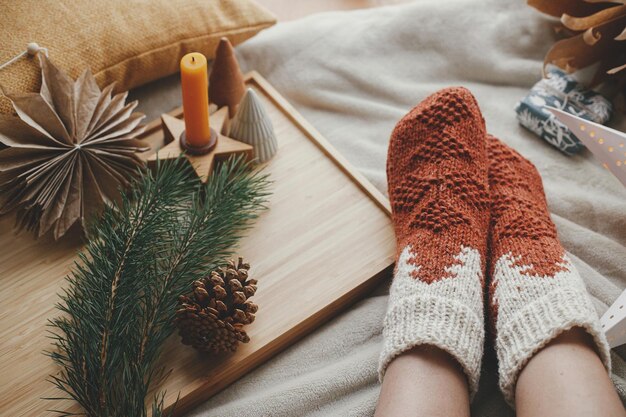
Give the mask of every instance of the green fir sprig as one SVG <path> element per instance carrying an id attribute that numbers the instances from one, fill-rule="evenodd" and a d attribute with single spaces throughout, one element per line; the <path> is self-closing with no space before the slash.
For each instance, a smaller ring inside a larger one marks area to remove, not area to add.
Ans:
<path id="1" fill-rule="evenodd" d="M 63 314 L 50 322 L 54 349 L 47 353 L 60 367 L 59 373 L 50 377 L 51 382 L 67 395 L 61 399 L 73 399 L 81 406 L 83 412 L 56 411 L 63 415 L 85 415 L 91 417 L 142 417 L 147 415 L 146 397 L 152 384 L 165 369 L 155 366 L 163 344 L 174 330 L 173 320 L 179 295 L 187 290 L 189 285 L 232 255 L 232 249 L 263 208 L 270 191 L 267 176 L 254 171 L 238 157 L 219 165 L 205 185 L 194 178 L 188 162 L 183 159 L 158 164 L 154 171 L 146 170 L 134 181 L 119 203 L 105 210 L 101 218 L 88 228 L 89 241 L 68 279 L 68 285 L 57 307 Z M 157 393 L 152 401 L 152 415 L 163 415 L 163 393 Z"/>

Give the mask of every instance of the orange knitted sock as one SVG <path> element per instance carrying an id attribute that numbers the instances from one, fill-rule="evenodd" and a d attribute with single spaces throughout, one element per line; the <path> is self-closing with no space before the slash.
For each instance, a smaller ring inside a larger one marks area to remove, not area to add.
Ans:
<path id="1" fill-rule="evenodd" d="M 576 326 L 583 327 L 595 340 L 600 354 L 606 366 L 610 366 L 609 349 L 598 321 L 598 317 L 579 275 L 567 256 L 557 236 L 556 228 L 550 218 L 540 176 L 533 164 L 494 137 L 488 137 L 489 177 L 491 204 L 490 254 L 491 260 L 489 294 L 489 306 L 490 320 L 495 333 L 495 345 L 499 363 L 500 386 L 508 402 L 513 405 L 516 380 L 524 366 L 537 351 L 562 332 Z"/>
<path id="2" fill-rule="evenodd" d="M 426 344 L 434 345 L 450 353 L 462 366 L 468 378 L 471 394 L 475 393 L 478 384 L 484 339 L 483 290 L 485 257 L 489 219 L 489 205 L 486 150 L 484 121 L 474 98 L 465 88 L 449 88 L 430 96 L 407 114 L 396 126 L 391 136 L 387 166 L 388 183 L 398 248 L 396 267 L 385 321 L 384 344 L 379 367 L 381 378 L 388 363 L 398 354 L 417 345 Z"/>

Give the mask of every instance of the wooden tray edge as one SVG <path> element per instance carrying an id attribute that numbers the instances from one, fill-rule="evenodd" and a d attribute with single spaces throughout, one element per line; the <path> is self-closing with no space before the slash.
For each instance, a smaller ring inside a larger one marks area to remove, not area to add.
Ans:
<path id="1" fill-rule="evenodd" d="M 321 133 L 298 112 L 269 82 L 256 71 L 251 71 L 245 75 L 245 82 L 254 82 L 258 88 L 264 91 L 277 107 L 281 108 L 291 121 L 300 128 L 319 149 L 330 159 L 380 207 L 384 211 L 391 216 L 391 210 L 389 200 L 372 184 L 359 172 L 355 169 L 349 161 L 335 149 Z"/>
<path id="2" fill-rule="evenodd" d="M 393 263 L 354 288 L 306 319 L 286 333 L 275 339 L 269 344 L 249 357 L 245 372 L 237 371 L 227 378 L 223 378 L 217 382 L 206 382 L 186 393 L 181 392 L 180 396 L 173 413 L 174 417 L 182 417 L 232 384 L 265 363 L 273 357 L 289 347 L 346 310 L 361 299 L 363 295 L 375 289 L 384 279 L 390 275 L 394 266 Z M 164 413 L 170 412 L 174 404 L 168 404 Z M 209 385 L 211 394 L 206 396 Z"/>

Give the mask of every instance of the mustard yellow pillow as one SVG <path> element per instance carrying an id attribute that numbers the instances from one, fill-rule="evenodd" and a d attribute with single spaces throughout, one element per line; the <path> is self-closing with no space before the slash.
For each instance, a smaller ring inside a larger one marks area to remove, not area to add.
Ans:
<path id="1" fill-rule="evenodd" d="M 0 32 L 2 47 L 0 51 L 0 65 L 26 49 L 28 43 L 35 42 L 48 49 L 50 58 L 54 63 L 75 78 L 86 68 L 90 67 L 101 87 L 115 81 L 117 91 L 123 91 L 177 72 L 181 56 L 191 51 L 199 51 L 211 59 L 220 38 L 226 36 L 234 44 L 238 44 L 275 23 L 275 17 L 252 0 L 116 0 L 96 1 L 56 0 L 52 1 L 21 0 L 1 2 L 0 13 L 3 17 Z M 38 92 L 40 85 L 40 71 L 37 59 L 25 57 L 0 70 L 0 85 L 5 92 Z M 0 94 L 0 113 L 13 112 L 9 100 Z"/>

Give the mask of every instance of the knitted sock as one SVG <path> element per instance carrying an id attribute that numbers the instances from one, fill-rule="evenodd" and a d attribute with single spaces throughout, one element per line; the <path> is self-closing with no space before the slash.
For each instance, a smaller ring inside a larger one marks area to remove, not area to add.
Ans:
<path id="1" fill-rule="evenodd" d="M 576 326 L 582 327 L 593 337 L 600 355 L 606 367 L 610 367 L 609 349 L 595 310 L 579 275 L 566 254 L 557 237 L 556 229 L 549 215 L 540 175 L 530 162 L 497 139 L 488 136 L 489 176 L 491 199 L 491 222 L 490 243 L 491 257 L 489 295 L 490 319 L 495 335 L 495 344 L 499 365 L 499 383 L 507 401 L 513 405 L 516 381 L 520 372 L 533 355 L 550 341 L 564 331 Z"/>
<path id="2" fill-rule="evenodd" d="M 418 345 L 426 344 L 436 346 L 448 352 L 459 362 L 467 376 L 472 396 L 476 391 L 479 377 L 484 337 L 483 291 L 485 256 L 489 218 L 489 207 L 485 130 L 484 123 L 476 102 L 470 92 L 462 88 L 449 88 L 441 91 L 429 97 L 408 113 L 396 126 L 391 136 L 387 166 L 388 186 L 398 247 L 397 259 L 383 332 L 384 345 L 380 358 L 379 374 L 381 381 L 388 363 L 400 353 Z"/>

